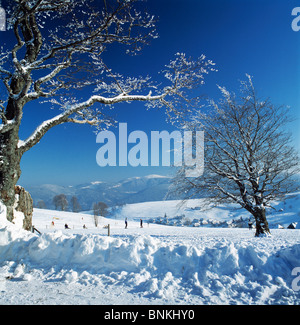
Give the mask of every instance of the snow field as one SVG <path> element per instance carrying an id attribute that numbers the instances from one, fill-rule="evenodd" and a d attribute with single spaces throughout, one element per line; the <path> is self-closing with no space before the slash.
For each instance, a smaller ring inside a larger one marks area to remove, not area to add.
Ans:
<path id="1" fill-rule="evenodd" d="M 243 227 L 247 227 L 250 213 L 235 204 L 223 204 L 216 207 L 204 207 L 205 199 L 190 199 L 182 205 L 180 200 L 159 201 L 128 204 L 120 207 L 115 213 L 116 218 L 124 218 L 128 216 L 134 220 L 143 219 L 156 221 L 160 220 L 160 224 L 172 224 L 175 220 L 178 226 L 185 221 L 190 221 L 191 226 L 195 226 L 218 227 L 235 227 L 233 220 L 238 221 L 242 219 L 244 222 L 239 224 Z M 286 195 L 285 201 L 273 201 L 273 207 L 267 210 L 268 221 L 270 229 L 286 228 L 293 222 L 298 230 L 300 227 L 300 192 L 290 194 Z M 181 217 L 181 222 L 176 221 L 176 217 Z M 167 215 L 167 220 L 163 217 Z M 252 216 L 252 221 L 254 221 Z"/>
<path id="2" fill-rule="evenodd" d="M 18 229 L 13 225 L 7 225 L 0 229 L 0 304 L 12 303 L 29 304 L 33 303 L 68 304 L 92 304 L 96 303 L 107 304 L 258 304 L 300 304 L 300 293 L 293 290 L 291 285 L 294 278 L 291 273 L 294 268 L 300 265 L 300 249 L 299 230 L 273 230 L 273 237 L 256 239 L 248 229 L 237 229 L 185 228 L 151 225 L 142 229 L 136 234 L 138 228 L 131 222 L 132 229 L 126 234 L 120 225 L 112 229 L 114 234 L 110 237 L 104 234 L 87 232 L 75 233 L 71 230 L 50 230 L 40 236 Z M 69 218 L 71 214 L 60 212 L 62 222 L 65 214 Z M 152 231 L 152 236 L 146 233 Z"/>

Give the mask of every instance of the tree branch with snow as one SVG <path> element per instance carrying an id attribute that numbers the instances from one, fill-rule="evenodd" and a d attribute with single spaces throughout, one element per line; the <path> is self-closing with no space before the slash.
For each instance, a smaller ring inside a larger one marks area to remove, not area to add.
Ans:
<path id="1" fill-rule="evenodd" d="M 147 108 L 159 107 L 165 110 L 170 119 L 175 119 L 192 104 L 191 90 L 203 84 L 204 76 L 214 69 L 214 64 L 203 55 L 194 60 L 178 52 L 175 57 L 163 70 L 165 84 L 159 84 L 150 76 L 123 76 L 111 68 L 104 59 L 103 52 L 115 51 L 116 46 L 127 54 L 136 55 L 157 36 L 156 27 L 156 18 L 143 9 L 139 0 L 105 0 L 101 1 L 91 0 L 74 1 L 58 0 L 35 0 L 27 1 L 9 0 L 7 11 L 8 22 L 7 27 L 13 41 L 1 47 L 0 64 L 0 90 L 3 94 L 0 104 L 0 198 L 6 206 L 10 221 L 13 217 L 14 188 L 21 174 L 20 163 L 23 154 L 39 142 L 51 128 L 64 123 L 88 124 L 99 129 L 109 127 L 113 120 L 104 114 L 104 108 L 123 102 L 142 101 Z M 27 139 L 19 140 L 19 136 L 24 108 L 29 111 L 34 103 L 44 108 L 51 108 L 55 116 L 42 122 Z M 85 99 L 79 96 L 84 89 Z"/>

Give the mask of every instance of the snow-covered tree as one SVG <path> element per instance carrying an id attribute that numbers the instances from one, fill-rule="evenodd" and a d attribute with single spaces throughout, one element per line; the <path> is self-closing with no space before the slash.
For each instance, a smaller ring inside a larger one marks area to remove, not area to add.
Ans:
<path id="1" fill-rule="evenodd" d="M 104 106 L 133 101 L 145 101 L 149 107 L 164 107 L 169 116 L 173 111 L 177 116 L 181 107 L 189 103 L 187 91 L 203 83 L 203 76 L 213 69 L 213 63 L 203 55 L 195 60 L 188 59 L 184 54 L 179 53 L 164 69 L 165 84 L 157 84 L 149 77 L 124 77 L 110 68 L 104 61 L 102 52 L 117 51 L 124 51 L 129 54 L 137 54 L 149 41 L 157 36 L 155 28 L 155 17 L 143 10 L 143 1 L 133 0 L 7 0 L 7 33 L 11 33 L 11 43 L 1 45 L 0 58 L 0 94 L 0 198 L 7 208 L 7 219 L 13 221 L 13 209 L 15 197 L 15 186 L 21 174 L 20 163 L 23 154 L 37 144 L 50 129 L 60 124 L 68 122 L 93 125 L 100 130 L 112 124 L 110 118 L 105 117 L 103 111 Z M 42 103 L 42 99 L 51 103 L 54 117 L 45 121 L 35 128 L 27 139 L 19 139 L 19 135 L 24 109 L 29 110 L 38 102 L 43 109 L 49 107 Z M 87 97 L 80 99 L 80 95 L 89 93 Z M 80 91 L 84 88 L 85 92 Z"/>
<path id="2" fill-rule="evenodd" d="M 294 177 L 299 171 L 299 156 L 292 144 L 292 138 L 287 124 L 291 121 L 288 108 L 275 106 L 267 99 L 259 99 L 254 88 L 251 77 L 247 76 L 249 80 L 241 83 L 241 95 L 237 96 L 224 88 L 219 86 L 222 93 L 222 98 L 218 103 L 210 101 L 210 106 L 194 112 L 192 118 L 184 122 L 184 128 L 191 130 L 204 130 L 205 137 L 204 152 L 204 174 L 196 178 L 187 178 L 185 171 L 189 167 L 183 166 L 174 179 L 172 191 L 184 193 L 187 198 L 203 196 L 207 197 L 207 203 L 216 204 L 227 202 L 237 203 L 251 213 L 255 219 L 256 225 L 256 236 L 270 233 L 266 215 L 266 207 L 270 206 L 272 200 L 283 198 L 285 194 L 297 190 L 297 183 Z"/>
<path id="3" fill-rule="evenodd" d="M 68 203 L 67 198 L 65 194 L 61 194 L 54 196 L 53 201 L 54 206 L 55 204 L 55 209 L 58 210 L 60 208 L 61 211 L 66 211 L 68 206 Z"/>
<path id="4" fill-rule="evenodd" d="M 81 210 L 81 206 L 79 202 L 77 197 L 76 196 L 72 196 L 71 199 L 71 207 L 73 212 L 79 212 Z"/>

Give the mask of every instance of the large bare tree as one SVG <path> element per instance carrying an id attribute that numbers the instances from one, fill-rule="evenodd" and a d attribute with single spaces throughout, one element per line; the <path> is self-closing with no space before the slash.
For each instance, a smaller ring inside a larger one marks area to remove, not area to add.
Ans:
<path id="1" fill-rule="evenodd" d="M 205 137 L 204 154 L 204 174 L 196 178 L 187 178 L 185 170 L 190 167 L 183 166 L 179 171 L 173 182 L 172 191 L 184 193 L 187 198 L 203 196 L 207 197 L 207 203 L 216 204 L 227 202 L 237 203 L 251 213 L 255 219 L 256 225 L 256 237 L 270 233 L 266 215 L 266 208 L 270 206 L 273 200 L 283 198 L 285 194 L 297 190 L 297 183 L 294 177 L 299 171 L 299 156 L 292 144 L 292 138 L 288 124 L 291 120 L 288 108 L 275 106 L 267 99 L 262 99 L 258 97 L 253 85 L 251 77 L 247 76 L 249 80 L 241 83 L 241 95 L 237 96 L 220 86 L 223 97 L 218 103 L 211 101 L 208 108 L 196 111 L 190 120 L 186 119 L 184 125 L 185 129 L 194 130 L 204 130 Z M 197 146 L 193 142 L 190 146 Z"/>
<path id="2" fill-rule="evenodd" d="M 7 14 L 8 20 L 8 31 L 11 35 L 11 41 L 7 44 L 1 45 L 0 64 L 1 95 L 0 100 L 0 198 L 7 208 L 7 219 L 13 220 L 13 209 L 15 197 L 15 186 L 21 174 L 20 163 L 23 154 L 37 144 L 48 131 L 55 126 L 68 122 L 93 125 L 100 129 L 108 126 L 111 122 L 103 113 L 104 106 L 133 101 L 145 101 L 148 106 L 164 107 L 168 114 L 178 114 L 180 109 L 189 102 L 187 91 L 203 83 L 203 76 L 213 69 L 213 63 L 202 55 L 197 60 L 192 60 L 180 53 L 162 70 L 166 83 L 159 86 L 149 77 L 124 77 L 112 70 L 103 58 L 103 53 L 111 51 L 124 51 L 129 54 L 136 54 L 156 36 L 155 18 L 144 10 L 140 0 L 8 0 Z M 20 140 L 19 135 L 24 109 L 29 110 L 38 102 L 43 109 L 50 107 L 43 103 L 41 99 L 50 101 L 52 110 L 56 113 L 54 117 L 41 123 L 38 127 L 32 130 L 32 135 L 25 139 Z M 83 87 L 89 95 L 81 99 Z"/>

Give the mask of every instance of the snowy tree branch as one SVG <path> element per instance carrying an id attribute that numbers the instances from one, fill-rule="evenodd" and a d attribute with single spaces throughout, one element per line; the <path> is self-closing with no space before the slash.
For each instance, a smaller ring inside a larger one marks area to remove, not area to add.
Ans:
<path id="1" fill-rule="evenodd" d="M 142 9 L 139 3 L 144 0 L 82 0 L 78 1 L 64 0 L 10 0 L 7 10 L 8 24 L 8 31 L 15 40 L 0 47 L 0 78 L 2 82 L 0 108 L 0 199 L 6 204 L 9 220 L 13 220 L 15 193 L 15 186 L 21 174 L 20 162 L 23 154 L 39 142 L 50 129 L 63 123 L 89 124 L 97 128 L 111 126 L 111 119 L 104 117 L 103 105 L 111 105 L 123 102 L 144 101 L 147 108 L 163 108 L 170 119 L 175 119 L 192 106 L 191 90 L 203 84 L 204 75 L 213 70 L 214 64 L 203 56 L 195 60 L 187 57 L 182 53 L 177 53 L 174 59 L 163 70 L 164 82 L 158 84 L 149 76 L 133 76 L 125 77 L 108 66 L 102 53 L 119 50 L 132 55 L 138 54 L 144 46 L 157 37 L 155 24 L 157 19 Z M 33 106 L 56 110 L 54 117 L 41 123 L 25 141 L 19 140 L 25 108 L 29 111 Z M 43 29 L 46 24 L 52 28 Z M 96 107 L 95 103 L 99 103 L 100 108 Z"/>
<path id="2" fill-rule="evenodd" d="M 87 101 L 77 104 L 67 109 L 62 113 L 58 115 L 53 118 L 46 121 L 39 125 L 30 137 L 24 141 L 21 141 L 19 147 L 20 152 L 23 153 L 28 150 L 41 140 L 42 137 L 53 127 L 60 124 L 68 122 L 78 123 L 83 124 L 85 123 L 93 125 L 101 123 L 101 120 L 93 119 L 94 120 L 79 121 L 78 119 L 70 118 L 71 115 L 91 106 L 95 103 L 110 105 L 122 102 L 135 101 L 157 101 L 161 100 L 168 95 L 168 92 L 164 93 L 164 94 L 156 96 L 152 96 L 149 94 L 145 96 L 139 95 L 119 95 L 112 98 L 108 98 L 100 96 L 95 95 L 90 97 Z"/>

